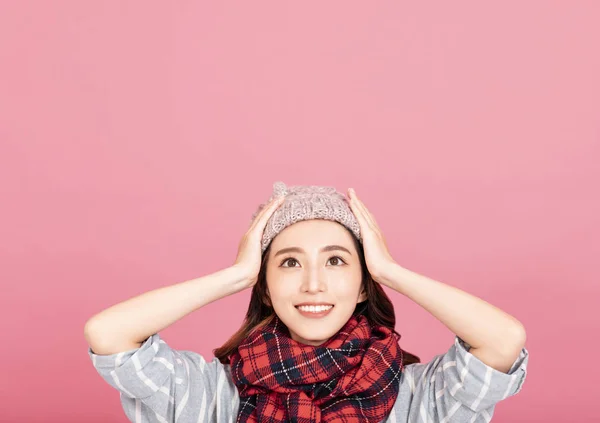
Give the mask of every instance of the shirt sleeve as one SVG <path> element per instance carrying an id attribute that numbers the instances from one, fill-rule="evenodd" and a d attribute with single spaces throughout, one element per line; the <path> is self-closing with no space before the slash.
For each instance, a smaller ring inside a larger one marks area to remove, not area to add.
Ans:
<path id="1" fill-rule="evenodd" d="M 183 413 L 186 421 L 204 421 L 208 422 L 229 421 L 230 417 L 239 404 L 236 387 L 227 376 L 226 368 L 216 357 L 208 363 L 199 353 L 172 349 L 157 333 L 145 340 L 139 348 L 108 355 L 95 354 L 90 347 L 88 353 L 96 370 L 107 383 L 120 392 L 121 405 L 130 421 L 143 422 L 175 422 Z"/>
<path id="2" fill-rule="evenodd" d="M 407 385 L 413 395 L 410 410 L 409 421 L 435 421 L 462 422 L 466 421 L 477 422 L 488 422 L 494 412 L 495 404 L 520 392 L 526 377 L 529 354 L 526 348 L 523 348 L 507 373 L 501 372 L 486 364 L 469 352 L 470 346 L 459 337 L 455 336 L 454 343 L 445 354 L 435 356 L 429 363 L 408 365 L 405 369 Z"/>

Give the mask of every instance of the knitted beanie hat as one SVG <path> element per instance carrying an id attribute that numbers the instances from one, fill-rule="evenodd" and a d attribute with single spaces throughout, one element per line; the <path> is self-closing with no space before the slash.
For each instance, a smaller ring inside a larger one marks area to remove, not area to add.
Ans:
<path id="1" fill-rule="evenodd" d="M 282 195 L 286 197 L 281 205 L 273 212 L 264 229 L 261 244 L 263 254 L 273 238 L 285 228 L 299 221 L 315 219 L 323 219 L 338 222 L 348 228 L 355 237 L 361 242 L 360 226 L 344 195 L 338 192 L 334 187 L 324 186 L 286 186 L 282 181 L 278 181 L 273 184 L 272 195 L 266 203 L 261 204 L 253 215 L 251 221 L 253 221 L 260 211 L 273 199 Z"/>

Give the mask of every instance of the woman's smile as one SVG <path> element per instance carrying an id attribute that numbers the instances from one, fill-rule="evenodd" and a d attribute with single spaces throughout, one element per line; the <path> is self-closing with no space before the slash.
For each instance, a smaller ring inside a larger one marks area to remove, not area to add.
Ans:
<path id="1" fill-rule="evenodd" d="M 310 318 L 320 318 L 325 316 L 330 313 L 334 306 L 296 306 L 296 308 L 302 316 Z"/>

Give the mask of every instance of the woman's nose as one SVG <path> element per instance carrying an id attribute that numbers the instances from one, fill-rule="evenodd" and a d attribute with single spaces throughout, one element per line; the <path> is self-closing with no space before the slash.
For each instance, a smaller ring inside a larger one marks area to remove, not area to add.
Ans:
<path id="1" fill-rule="evenodd" d="M 318 292 L 324 289 L 325 287 L 324 279 L 324 275 L 321 275 L 317 268 L 308 272 L 306 278 L 304 282 L 303 290 L 307 292 Z"/>

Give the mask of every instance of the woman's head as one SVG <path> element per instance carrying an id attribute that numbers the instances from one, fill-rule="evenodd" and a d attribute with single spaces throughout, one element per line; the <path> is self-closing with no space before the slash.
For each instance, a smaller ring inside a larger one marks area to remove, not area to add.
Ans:
<path id="1" fill-rule="evenodd" d="M 385 326 L 395 332 L 395 314 L 393 305 L 380 285 L 373 280 L 366 267 L 362 245 L 346 227 L 337 222 L 323 219 L 310 219 L 294 223 L 277 234 L 264 252 L 257 282 L 252 290 L 249 306 L 243 326 L 221 347 L 214 350 L 214 354 L 224 364 L 229 362 L 229 356 L 250 333 L 265 326 L 277 315 L 289 330 L 291 338 L 306 345 L 321 345 L 338 332 L 353 314 L 364 314 L 371 325 Z M 318 318 L 304 317 L 296 307 L 299 303 L 330 303 L 334 306 L 326 316 Z M 420 358 L 404 351 L 404 365 L 420 362 Z"/>

